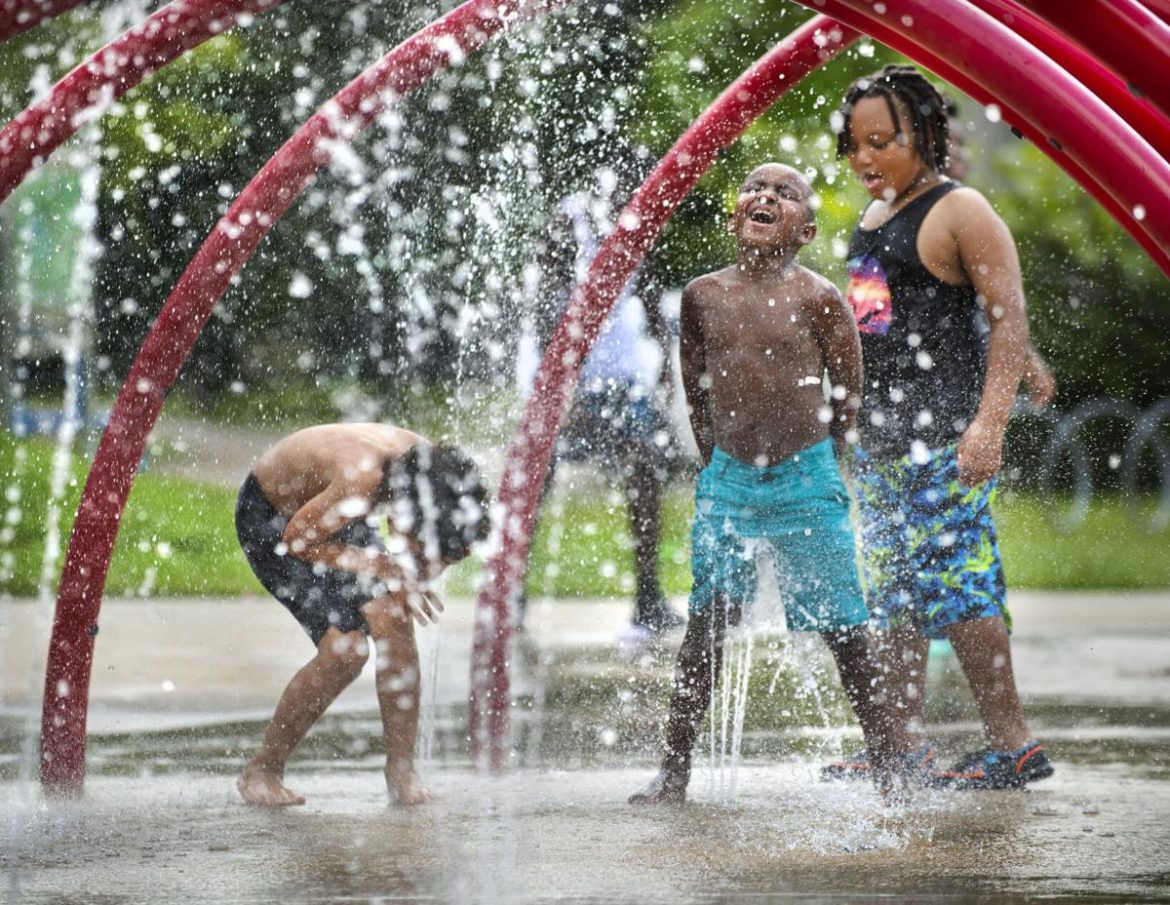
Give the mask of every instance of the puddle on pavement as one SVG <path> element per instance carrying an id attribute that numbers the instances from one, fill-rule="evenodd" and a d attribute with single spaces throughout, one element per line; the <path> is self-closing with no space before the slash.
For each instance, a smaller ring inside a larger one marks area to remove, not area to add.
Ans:
<path id="1" fill-rule="evenodd" d="M 26 720 L 0 719 L 0 805 L 8 840 L 0 852 L 10 902 L 175 902 L 192 897 L 223 902 L 416 901 L 730 902 L 753 897 L 832 902 L 1170 902 L 1170 707 L 1039 698 L 1027 702 L 1035 731 L 1044 738 L 1059 770 L 1027 793 L 917 792 L 904 806 L 885 807 L 867 783 L 821 783 L 817 766 L 860 742 L 839 695 L 808 692 L 802 679 L 809 661 L 764 645 L 752 676 L 734 804 L 704 804 L 725 777 L 697 760 L 691 803 L 681 807 L 633 808 L 624 799 L 653 775 L 671 655 L 665 652 L 624 661 L 607 650 L 521 651 L 515 715 L 516 768 L 501 777 L 476 773 L 466 757 L 466 708 L 440 707 L 423 720 L 429 757 L 421 767 L 439 800 L 411 811 L 387 806 L 381 779 L 381 733 L 376 711 L 327 716 L 289 765 L 288 783 L 309 798 L 307 807 L 275 812 L 241 806 L 233 789 L 233 775 L 260 738 L 263 722 L 206 722 L 190 729 L 90 737 L 87 794 L 81 802 L 43 802 L 33 784 L 18 779 Z M 931 708 L 932 722 L 946 718 L 936 736 L 947 752 L 958 754 L 977 738 L 968 703 L 944 678 Z"/>

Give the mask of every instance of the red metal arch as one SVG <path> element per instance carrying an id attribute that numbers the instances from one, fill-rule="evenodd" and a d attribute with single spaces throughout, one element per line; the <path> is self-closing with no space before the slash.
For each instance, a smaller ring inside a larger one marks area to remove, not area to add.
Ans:
<path id="1" fill-rule="evenodd" d="M 621 288 L 674 208 L 712 162 L 715 155 L 819 62 L 804 69 L 797 61 L 801 54 L 824 47 L 832 56 L 842 45 L 827 35 L 853 36 L 853 28 L 870 34 L 938 72 L 977 98 L 989 98 L 989 91 L 968 75 L 998 56 L 978 51 L 985 43 L 1004 49 L 1014 79 L 1025 66 L 1037 66 L 1070 103 L 1082 103 L 1086 90 L 1006 28 L 959 0 L 934 16 L 916 0 L 889 0 L 881 16 L 862 0 L 811 0 L 807 5 L 827 10 L 850 27 L 845 30 L 820 16 L 789 37 L 736 81 L 695 121 L 639 189 L 618 220 L 639 224 L 633 231 L 618 229 L 604 242 L 583 283 L 577 289 L 542 361 L 533 393 L 509 450 L 500 495 L 506 511 L 501 546 L 486 567 L 487 575 L 478 600 L 473 649 L 470 709 L 472 752 L 497 770 L 505 767 L 509 753 L 509 685 L 507 656 L 511 625 L 509 602 L 520 588 L 539 490 L 567 399 L 584 358 Z M 1115 215 L 1126 214 L 1129 228 L 1139 223 L 1077 163 L 1059 152 L 1021 115 L 1008 120 L 1040 136 L 1041 147 L 1097 194 Z M 1166 164 L 1134 131 L 1110 114 L 1118 131 L 1111 140 L 1137 144 L 1137 156 L 1166 170 Z M 1170 211 L 1170 180 L 1152 180 L 1149 200 L 1164 218 Z M 1170 264 L 1164 250 L 1140 229 L 1130 229 L 1169 274 Z M 1039 105 L 1043 124 L 1064 138 L 1069 127 L 1043 105 Z M 1107 150 L 1081 150 L 1086 163 L 1099 170 L 1109 155 Z M 928 50 L 934 47 L 957 49 L 964 66 L 953 65 Z M 1010 97 L 1006 78 L 992 79 Z M 1041 79 L 1025 78 L 1036 91 Z M 772 81 L 760 81 L 762 71 L 770 72 Z M 957 12 L 959 25 L 944 16 Z"/>
<path id="2" fill-rule="evenodd" d="M 1020 3 L 1009 0 L 971 0 L 975 5 L 995 18 L 1066 70 L 1144 137 L 1163 158 L 1170 158 L 1170 122 L 1148 99 L 1135 95 L 1122 78 L 1079 45 L 1069 42 L 1062 31 Z"/>
<path id="3" fill-rule="evenodd" d="M 1142 141 L 1142 151 L 1151 161 L 1149 168 L 1142 164 L 1142 188 L 1129 187 L 1125 195 L 1135 200 L 1127 204 L 1117 199 L 1099 178 L 1102 172 L 1107 180 L 1124 164 L 1113 157 L 1113 145 L 1134 134 L 1126 123 L 1119 123 L 1116 134 L 1100 131 L 1092 137 L 1076 128 L 1079 119 L 1068 116 L 1059 128 L 1059 138 L 1046 128 L 1052 120 L 1077 107 L 1062 103 L 1063 94 L 1050 104 L 1043 128 L 1035 123 L 1015 105 L 977 81 L 973 74 L 978 68 L 969 58 L 956 65 L 956 55 L 943 56 L 919 41 L 916 34 L 907 35 L 893 27 L 898 18 L 891 14 L 876 17 L 865 4 L 854 0 L 824 0 L 834 4 L 833 13 L 838 19 L 908 56 L 952 83 L 984 105 L 994 104 L 1000 108 L 1006 121 L 1032 142 L 1093 196 L 1137 241 L 1165 273 L 1170 274 L 1170 251 L 1165 240 L 1159 241 L 1150 234 L 1146 224 L 1135 216 L 1135 207 L 1144 206 L 1148 199 L 1165 198 L 1165 189 L 1150 186 L 1165 185 L 1167 162 Z M 995 55 L 963 32 L 951 39 L 994 61 Z M 1085 166 L 1067 149 L 1078 149 L 1092 161 L 1091 166 Z M 952 0 L 957 8 L 965 7 L 968 13 L 978 12 L 961 0 Z M 1170 213 L 1164 206 L 1159 209 L 1164 233 L 1166 218 Z M 1090 109 L 1100 108 L 1100 102 L 1090 97 Z M 1108 122 L 1117 123 L 1118 117 L 1107 110 Z M 914 27 L 918 24 L 912 13 L 904 13 Z M 902 25 L 903 31 L 916 32 L 915 28 Z M 1085 91 L 1081 88 L 1075 96 L 1083 98 Z M 1003 79 L 1011 89 L 1013 79 Z M 1043 93 L 1043 89 L 1033 87 L 1034 93 Z"/>
<path id="4" fill-rule="evenodd" d="M 91 108 L 97 113 L 153 73 L 192 48 L 234 26 L 242 15 L 268 12 L 286 0 L 178 0 L 167 5 L 90 56 L 57 83 L 45 97 L 29 106 L 0 131 L 0 201 L 4 200 L 34 167 L 77 131 Z"/>
<path id="5" fill-rule="evenodd" d="M 858 33 L 820 15 L 797 29 L 743 74 L 692 124 L 643 183 L 617 220 L 618 225 L 601 247 L 582 283 L 577 287 L 540 363 L 533 391 L 509 449 L 499 492 L 505 515 L 500 549 L 485 566 L 486 576 L 477 604 L 471 668 L 470 735 L 473 758 L 485 760 L 494 771 L 505 768 L 509 754 L 509 693 L 507 651 L 512 628 L 508 605 L 522 581 L 537 499 L 563 413 L 583 361 L 619 293 L 665 223 L 722 150 L 732 144 L 751 123 L 800 80 L 856 40 Z"/>
<path id="6" fill-rule="evenodd" d="M 1024 4 L 1034 10 L 1095 53 L 1137 91 L 1148 97 L 1166 114 L 1170 114 L 1170 82 L 1166 77 L 1166 55 L 1170 42 L 1170 25 L 1137 0 L 1023 0 Z"/>
<path id="7" fill-rule="evenodd" d="M 1070 75 L 1005 26 L 963 0 L 954 0 L 946 6 L 925 0 L 886 0 L 881 16 L 864 0 L 798 0 L 802 5 L 815 6 L 918 61 L 985 104 L 996 103 L 1002 109 L 1004 119 L 1036 143 L 1061 167 L 1076 174 L 1087 188 L 1097 185 L 1116 203 L 1110 209 L 1128 212 L 1122 224 L 1137 237 L 1143 232 L 1160 253 L 1160 264 L 1166 260 L 1170 237 L 1170 165 L 1133 128 Z"/>
<path id="8" fill-rule="evenodd" d="M 1170 0 L 1143 0 L 1145 7 L 1165 23 L 1170 23 Z"/>
<path id="9" fill-rule="evenodd" d="M 5 41 L 43 22 L 82 4 L 89 0 L 0 0 L 0 43 Z"/>
<path id="10" fill-rule="evenodd" d="M 730 146 L 750 124 L 806 76 L 857 39 L 859 33 L 819 15 L 797 29 L 736 80 L 696 119 L 643 183 L 617 220 L 618 226 L 602 245 L 583 282 L 577 287 L 541 361 L 533 391 L 509 449 L 500 488 L 505 515 L 500 549 L 485 566 L 487 576 L 478 599 L 471 667 L 470 734 L 473 755 L 496 771 L 505 768 L 509 754 L 509 692 L 507 650 L 512 628 L 508 606 L 522 580 L 537 500 L 563 414 L 583 361 L 619 293 L 667 220 L 724 148 Z"/>

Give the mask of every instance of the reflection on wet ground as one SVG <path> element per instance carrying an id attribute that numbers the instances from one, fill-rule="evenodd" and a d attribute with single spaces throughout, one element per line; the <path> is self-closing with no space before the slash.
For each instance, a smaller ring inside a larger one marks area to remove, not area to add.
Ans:
<path id="1" fill-rule="evenodd" d="M 707 902 L 768 893 L 804 900 L 1021 902 L 1042 898 L 1048 901 L 1165 901 L 1166 818 L 1130 820 L 1144 811 L 1145 782 L 1122 771 L 1078 772 L 1076 782 L 1056 777 L 1045 792 L 958 797 L 935 793 L 898 810 L 883 809 L 869 791 L 813 784 L 802 764 L 746 767 L 741 799 L 735 808 L 697 805 L 648 811 L 624 805 L 620 794 L 641 780 L 637 771 L 527 771 L 496 779 L 453 768 L 431 773 L 440 801 L 412 811 L 387 808 L 376 786 L 377 770 L 302 773 L 298 786 L 312 802 L 306 808 L 274 813 L 241 807 L 221 777 L 94 778 L 85 804 L 38 809 L 24 821 L 24 839 L 8 857 L 24 901 L 175 901 L 195 895 L 201 900 L 302 902 L 425 898 L 504 901 L 562 900 Z"/>
<path id="2" fill-rule="evenodd" d="M 86 797 L 80 802 L 45 802 L 23 771 L 27 716 L 9 707 L 0 721 L 0 804 L 6 835 L 0 854 L 9 902 L 225 902 L 540 901 L 705 903 L 769 899 L 826 902 L 1170 902 L 1170 698 L 1164 694 L 1170 657 L 1165 620 L 1145 628 L 1021 628 L 1016 648 L 1029 715 L 1057 765 L 1057 774 L 1025 793 L 962 793 L 919 790 L 904 805 L 885 806 L 866 783 L 821 783 L 818 765 L 860 743 L 832 682 L 810 684 L 804 677 L 827 666 L 819 648 L 782 636 L 757 639 L 734 802 L 727 793 L 728 769 L 701 764 L 692 783 L 692 802 L 680 807 L 633 808 L 624 799 L 652 776 L 673 648 L 619 656 L 610 642 L 551 645 L 535 631 L 517 648 L 516 767 L 501 777 L 474 772 L 465 753 L 466 709 L 459 699 L 438 695 L 424 721 L 425 776 L 440 799 L 416 810 L 388 807 L 381 779 L 380 726 L 371 702 L 328 715 L 290 765 L 288 783 L 309 798 L 307 807 L 275 812 L 243 807 L 231 779 L 263 731 L 262 719 L 242 718 L 231 700 L 184 723 L 172 714 L 151 731 L 147 716 L 127 730 L 91 734 Z M 951 755 L 978 743 L 975 713 L 952 660 L 943 650 L 930 663 L 932 734 Z M 439 663 L 463 670 L 459 646 L 451 644 Z M 1081 658 L 1078 637 L 1111 657 Z M 1029 673 L 1038 665 L 1064 673 Z"/>

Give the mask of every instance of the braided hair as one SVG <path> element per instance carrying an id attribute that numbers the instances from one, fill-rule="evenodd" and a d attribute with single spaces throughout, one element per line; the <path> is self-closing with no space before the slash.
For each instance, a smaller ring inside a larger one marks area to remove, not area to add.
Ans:
<path id="1" fill-rule="evenodd" d="M 902 130 L 896 102 L 900 100 L 912 123 L 914 145 L 925 164 L 937 171 L 944 171 L 948 162 L 947 148 L 949 129 L 947 100 L 915 66 L 889 64 L 876 73 L 858 79 L 852 83 L 839 110 L 842 121 L 837 143 L 837 157 L 848 156 L 851 142 L 850 124 L 853 108 L 860 99 L 871 97 L 884 97 L 898 135 Z"/>

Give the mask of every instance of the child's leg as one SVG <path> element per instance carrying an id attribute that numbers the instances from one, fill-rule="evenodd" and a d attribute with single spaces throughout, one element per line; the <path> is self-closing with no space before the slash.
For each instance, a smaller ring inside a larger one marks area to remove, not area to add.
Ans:
<path id="1" fill-rule="evenodd" d="M 1028 742 L 1031 737 L 1015 683 L 1008 632 L 1003 618 L 996 616 L 956 623 L 949 631 L 949 637 L 978 705 L 990 748 L 999 751 L 1015 751 Z"/>
<path id="2" fill-rule="evenodd" d="M 632 451 L 626 483 L 626 491 L 634 548 L 637 597 L 637 607 L 648 611 L 644 613 L 635 612 L 635 622 L 640 614 L 649 617 L 656 615 L 649 610 L 660 606 L 662 597 L 658 571 L 658 550 L 660 537 L 661 503 L 661 484 L 653 464 L 644 450 Z"/>
<path id="3" fill-rule="evenodd" d="M 428 801 L 431 796 L 414 770 L 413 758 L 417 739 L 420 698 L 420 668 L 412 618 L 390 598 L 383 597 L 370 602 L 363 609 L 376 649 L 376 687 L 387 755 L 385 774 L 389 791 L 399 804 L 412 805 Z"/>
<path id="4" fill-rule="evenodd" d="M 916 626 L 901 626 L 888 628 L 871 639 L 874 656 L 880 668 L 889 699 L 890 716 L 901 720 L 908 735 L 920 744 L 925 731 L 926 676 L 930 642 Z"/>
<path id="5" fill-rule="evenodd" d="M 284 771 L 289 756 L 332 702 L 361 672 L 368 655 L 368 643 L 361 632 L 344 633 L 331 627 L 319 642 L 317 655 L 296 673 L 284 691 L 265 734 L 261 749 L 245 766 L 237 782 L 237 789 L 248 804 L 272 806 L 304 804 L 305 799 L 283 786 Z"/>
<path id="6" fill-rule="evenodd" d="M 718 598 L 705 613 L 691 617 L 679 653 L 674 674 L 670 712 L 665 731 L 665 749 L 667 757 L 689 760 L 700 727 L 709 707 L 714 687 L 719 683 L 728 619 L 728 605 Z"/>
<path id="7" fill-rule="evenodd" d="M 869 632 L 865 626 L 855 626 L 838 632 L 823 632 L 822 636 L 834 656 L 842 683 L 862 730 L 871 762 L 876 770 L 887 772 L 897 755 L 909 752 L 911 746 L 902 714 L 892 707 L 892 697 L 887 691 L 887 683 L 870 648 Z"/>
<path id="8" fill-rule="evenodd" d="M 713 688 L 719 679 L 728 618 L 728 605 L 718 598 L 708 609 L 690 617 L 675 667 L 669 713 L 665 728 L 665 757 L 660 772 L 645 789 L 630 798 L 630 803 L 647 804 L 684 800 L 686 787 L 689 781 L 691 753 L 701 724 L 709 707 Z"/>

